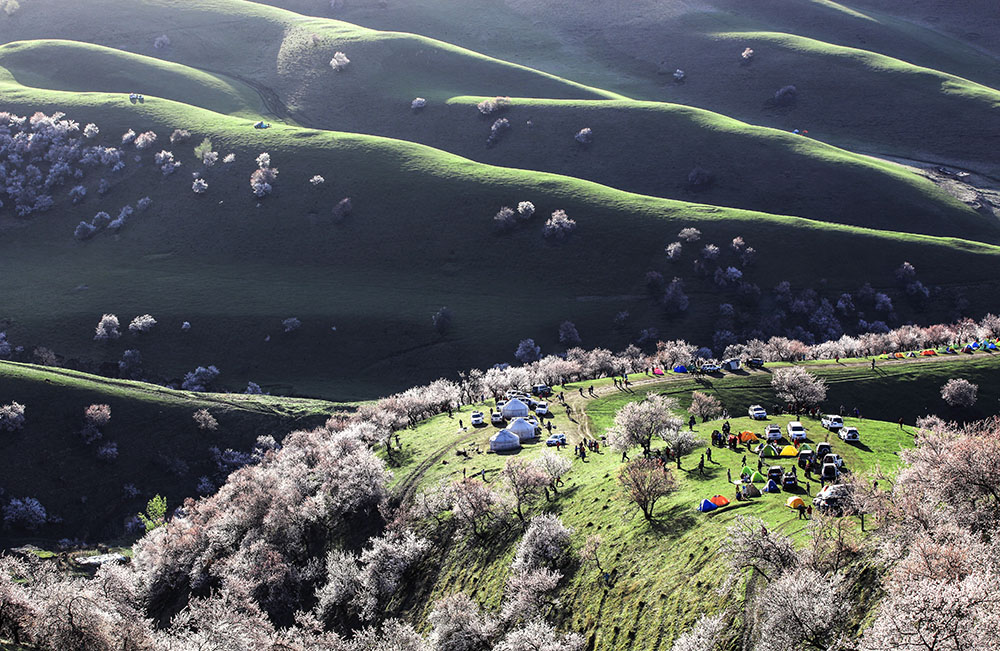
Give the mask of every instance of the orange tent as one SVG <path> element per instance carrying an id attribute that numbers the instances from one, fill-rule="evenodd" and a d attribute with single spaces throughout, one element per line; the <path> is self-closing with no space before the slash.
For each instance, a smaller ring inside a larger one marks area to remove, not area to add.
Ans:
<path id="1" fill-rule="evenodd" d="M 711 502 L 717 506 L 721 507 L 729 505 L 730 501 L 724 496 L 720 495 L 716 495 L 708 501 Z"/>
<path id="2" fill-rule="evenodd" d="M 749 441 L 753 442 L 759 440 L 757 436 L 754 432 L 750 431 L 742 431 L 739 435 L 739 441 L 742 443 Z"/>

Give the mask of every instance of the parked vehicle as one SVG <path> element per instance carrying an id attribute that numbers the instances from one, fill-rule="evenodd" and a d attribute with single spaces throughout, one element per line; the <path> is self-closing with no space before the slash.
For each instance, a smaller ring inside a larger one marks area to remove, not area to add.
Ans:
<path id="1" fill-rule="evenodd" d="M 717 373 L 721 371 L 721 367 L 718 364 L 710 363 L 702 365 L 700 370 L 705 373 Z"/>
<path id="2" fill-rule="evenodd" d="M 827 414 L 822 417 L 821 422 L 823 427 L 833 432 L 837 432 L 844 427 L 843 419 L 841 416 L 833 414 Z"/>
<path id="3" fill-rule="evenodd" d="M 782 478 L 782 488 L 789 488 L 798 486 L 797 476 L 795 467 L 793 466 L 792 468 L 785 472 Z"/>
<path id="4" fill-rule="evenodd" d="M 767 419 L 767 413 L 765 409 L 760 405 L 751 405 L 748 409 L 748 414 L 751 419 L 758 420 L 763 420 Z"/>
<path id="5" fill-rule="evenodd" d="M 787 424 L 787 431 L 789 440 L 793 442 L 798 441 L 804 441 L 807 437 L 806 429 L 802 423 L 798 421 L 793 421 Z"/>
<path id="6" fill-rule="evenodd" d="M 836 480 L 839 475 L 838 467 L 832 463 L 823 463 L 821 471 L 821 477 L 824 482 L 831 482 Z"/>
<path id="7" fill-rule="evenodd" d="M 823 465 L 834 464 L 838 469 L 838 470 L 842 468 L 844 463 L 843 459 L 840 455 L 833 453 L 828 453 L 823 458 Z"/>
<path id="8" fill-rule="evenodd" d="M 484 416 L 483 412 L 479 411 L 474 411 L 471 416 L 471 424 L 474 426 L 480 426 L 484 425 Z"/>
<path id="9" fill-rule="evenodd" d="M 860 435 L 858 429 L 852 426 L 848 426 L 841 429 L 838 434 L 841 440 L 848 442 L 860 442 Z"/>
<path id="10" fill-rule="evenodd" d="M 776 441 L 782 439 L 782 434 L 780 426 L 775 424 L 772 424 L 765 427 L 765 439 L 768 441 Z"/>
<path id="11" fill-rule="evenodd" d="M 799 452 L 797 466 L 804 470 L 810 468 L 810 465 L 814 463 L 816 459 L 815 452 L 806 450 L 804 450 Z"/>
<path id="12" fill-rule="evenodd" d="M 838 515 L 842 515 L 849 510 L 852 494 L 852 486 L 844 484 L 830 484 L 821 489 L 813 500 L 813 504 L 821 511 Z"/>
<path id="13" fill-rule="evenodd" d="M 827 454 L 832 453 L 832 446 L 827 442 L 822 442 L 817 445 L 815 450 L 817 458 L 823 458 Z"/>
<path id="14" fill-rule="evenodd" d="M 537 384 L 532 387 L 532 394 L 536 396 L 543 397 L 548 397 L 552 395 L 552 391 L 550 387 L 544 384 Z"/>
<path id="15" fill-rule="evenodd" d="M 546 446 L 565 445 L 566 443 L 566 434 L 554 434 L 546 439 Z"/>
<path id="16" fill-rule="evenodd" d="M 777 465 L 769 467 L 767 474 L 767 479 L 774 481 L 780 485 L 782 481 L 784 473 L 782 466 Z"/>
<path id="17" fill-rule="evenodd" d="M 746 365 L 751 368 L 760 369 L 764 368 L 765 364 L 764 360 L 757 358 L 752 358 L 747 361 Z"/>
<path id="18" fill-rule="evenodd" d="M 506 423 L 501 413 L 498 411 L 491 414 L 491 423 L 496 426 L 501 427 Z"/>
<path id="19" fill-rule="evenodd" d="M 538 402 L 535 408 L 535 412 L 539 417 L 549 415 L 548 407 L 546 402 Z"/>

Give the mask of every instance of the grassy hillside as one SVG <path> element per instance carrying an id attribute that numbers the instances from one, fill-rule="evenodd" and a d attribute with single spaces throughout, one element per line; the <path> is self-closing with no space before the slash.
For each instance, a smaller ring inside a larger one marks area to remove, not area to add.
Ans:
<path id="1" fill-rule="evenodd" d="M 999 170 L 986 142 L 996 137 L 996 90 L 1000 85 L 995 58 L 964 42 L 885 12 L 855 11 L 849 2 L 763 2 L 749 10 L 744 3 L 731 0 L 701 0 L 683 3 L 635 2 L 610 13 L 601 2 L 578 2 L 571 13 L 555 2 L 461 3 L 384 3 L 362 0 L 334 13 L 340 17 L 377 28 L 414 30 L 469 45 L 481 43 L 483 51 L 637 98 L 695 105 L 751 123 L 787 130 L 808 129 L 813 137 L 848 148 L 967 166 L 995 176 Z M 791 83 L 800 91 L 798 106 L 777 110 L 766 103 L 776 90 Z M 955 96 L 953 86 L 985 85 L 995 90 L 979 98 Z M 483 37 L 483 33 L 521 33 L 529 35 L 525 43 Z M 748 46 L 757 52 L 752 65 L 741 65 L 739 53 Z M 786 45 L 786 41 L 801 39 L 818 45 L 810 51 Z M 687 82 L 676 85 L 670 76 L 677 67 L 686 70 Z M 977 16 L 975 6 L 948 9 L 969 16 Z M 313 11 L 326 15 L 326 3 L 315 3 Z M 305 12 L 304 2 L 287 5 Z M 875 61 L 893 61 L 893 66 L 878 65 Z M 777 38 L 757 38 L 769 32 Z"/>
<path id="2" fill-rule="evenodd" d="M 69 370 L 0 361 L 0 403 L 18 402 L 26 406 L 24 429 L 3 435 L 0 459 L 0 486 L 7 497 L 35 497 L 63 523 L 47 525 L 36 535 L 50 541 L 65 536 L 99 542 L 122 536 L 124 520 L 143 508 L 152 495 L 163 494 L 173 509 L 189 496 L 196 496 L 199 477 L 206 475 L 220 481 L 207 449 L 214 447 L 248 451 L 259 436 L 270 435 L 279 441 L 288 431 L 320 425 L 337 406 L 318 400 L 279 398 L 263 395 L 216 394 L 175 391 L 151 384 L 105 378 Z M 111 420 L 99 441 L 86 445 L 79 434 L 85 423 L 84 410 L 94 403 L 111 406 Z M 207 409 L 220 424 L 216 431 L 199 430 L 192 416 L 199 409 Z M 97 447 L 109 441 L 117 443 L 119 455 L 115 461 L 102 461 L 96 456 Z M 10 546 L 29 539 L 24 531 L 1 531 L 0 546 Z M 132 497 L 123 490 L 126 484 L 134 485 L 140 493 Z"/>
<path id="3" fill-rule="evenodd" d="M 917 266 L 925 283 L 970 288 L 971 310 L 988 310 L 998 249 L 966 241 L 904 235 L 634 195 L 566 177 L 482 165 L 418 145 L 372 137 L 278 126 L 259 132 L 244 121 L 152 97 L 135 107 L 120 95 L 59 93 L 3 84 L 4 105 L 18 111 L 63 110 L 82 123 L 97 122 L 108 143 L 127 127 L 156 130 L 163 138 L 176 127 L 193 131 L 192 144 L 208 135 L 221 153 L 236 152 L 237 163 L 203 171 L 210 188 L 204 195 L 191 194 L 188 172 L 201 170 L 187 144 L 172 148 L 185 166 L 179 174 L 163 178 L 146 152 L 103 197 L 92 195 L 81 205 L 23 220 L 1 219 L 5 235 L 0 270 L 8 279 L 3 315 L 10 340 L 29 349 L 41 344 L 68 358 L 116 361 L 125 347 L 139 347 L 152 373 L 174 379 L 198 365 L 215 364 L 223 371 L 219 386 L 241 390 L 248 380 L 283 387 L 282 392 L 344 399 L 363 398 L 470 367 L 510 359 L 519 339 L 531 336 L 552 352 L 559 322 L 574 320 L 587 344 L 622 347 L 643 327 L 702 340 L 716 317 L 718 304 L 733 297 L 688 271 L 697 251 L 688 251 L 675 269 L 664 260 L 663 248 L 683 226 L 702 228 L 705 241 L 724 245 L 739 234 L 758 250 L 761 262 L 746 278 L 766 289 L 785 279 L 828 278 L 824 292 L 852 291 L 865 282 L 894 287 L 893 270 L 905 259 Z M 644 295 L 644 275 L 649 268 L 684 277 L 693 306 L 683 318 L 669 318 Z M 154 200 L 150 212 L 137 214 L 121 233 L 81 242 L 72 239 L 74 225 L 101 209 L 113 212 L 147 194 Z M 147 336 L 103 345 L 91 341 L 95 321 L 108 310 L 126 321 L 148 311 L 162 323 Z M 511 235 L 495 236 L 491 218 L 498 208 L 526 199 L 535 202 L 539 217 Z M 266 150 L 280 172 L 273 195 L 259 202 L 248 189 L 255 155 Z M 554 246 L 541 237 L 542 221 L 555 209 L 565 209 L 580 225 L 564 246 Z M 443 338 L 434 333 L 429 317 L 444 304 L 455 312 L 455 327 Z M 331 207 L 347 195 L 353 199 L 354 215 L 334 224 Z M 611 319 L 624 308 L 633 314 L 628 331 L 612 333 Z M 935 300 L 921 318 L 948 319 L 951 305 Z M 293 316 L 303 321 L 301 330 L 284 335 L 280 321 Z M 329 181 L 314 189 L 307 179 L 322 173 Z M 194 324 L 190 333 L 179 330 L 183 320 Z"/>
<path id="4" fill-rule="evenodd" d="M 985 241 L 1000 240 L 1000 227 L 920 177 L 893 165 L 854 155 L 814 140 L 742 123 L 711 112 L 670 104 L 621 100 L 549 100 L 514 98 L 512 109 L 504 113 L 514 126 L 496 147 L 487 148 L 484 141 L 494 118 L 485 119 L 473 106 L 482 98 L 455 97 L 414 114 L 403 101 L 379 124 L 379 133 L 432 146 L 495 165 L 560 173 L 639 193 L 880 228 L 939 235 L 957 235 Z M 188 67 L 126 52 L 77 42 L 40 40 L 0 46 L 0 64 L 20 84 L 45 89 L 126 93 L 136 91 L 243 117 L 256 117 L 264 104 L 248 85 Z M 687 176 L 695 166 L 709 170 L 716 179 L 709 189 L 691 192 Z M 584 149 L 572 136 L 585 124 L 597 133 L 595 142 Z M 84 77 L 75 72 L 78 61 L 94 72 Z"/>
<path id="5" fill-rule="evenodd" d="M 258 116 L 265 107 L 251 87 L 231 79 L 151 57 L 136 55 L 92 44 L 69 41 L 40 40 L 8 43 L 0 47 L 0 66 L 7 70 L 18 83 L 32 87 L 79 92 L 133 93 L 148 94 L 190 104 L 221 113 L 249 117 Z M 79 74 L 81 68 L 88 71 L 86 75 Z"/>
<path id="6" fill-rule="evenodd" d="M 716 592 L 727 572 L 726 562 L 716 554 L 727 528 L 739 514 L 761 517 L 770 528 L 804 543 L 809 525 L 784 505 L 790 493 L 768 494 L 751 502 L 737 502 L 707 515 L 694 510 L 699 501 L 719 493 L 733 500 L 735 491 L 727 481 L 727 469 L 737 478 L 746 448 L 735 451 L 715 449 L 703 475 L 696 469 L 702 449 L 683 458 L 681 471 L 671 466 L 680 490 L 658 504 L 652 524 L 630 510 L 615 476 L 622 457 L 611 450 L 589 455 L 585 462 L 576 458 L 557 499 L 539 504 L 539 510 L 558 514 L 565 524 L 573 527 L 577 547 L 595 533 L 604 539 L 600 562 L 613 579 L 608 585 L 593 566 L 570 566 L 559 595 L 563 605 L 552 612 L 561 627 L 583 633 L 593 649 L 663 648 L 703 613 L 724 609 L 734 597 Z M 836 409 L 839 402 L 863 407 L 864 420 L 846 418 L 862 432 L 861 445 L 847 445 L 827 433 L 816 419 L 804 418 L 810 442 L 831 440 L 850 472 L 865 472 L 877 466 L 890 473 L 898 464 L 898 451 L 913 445 L 913 418 L 928 411 L 941 413 L 942 402 L 928 400 L 946 378 L 962 376 L 981 383 L 982 395 L 995 395 L 997 359 L 985 356 L 976 359 L 890 364 L 873 373 L 868 367 L 816 366 L 812 369 L 830 382 L 827 408 Z M 773 403 L 768 371 L 712 379 L 709 387 L 684 378 L 651 382 L 639 373 L 632 395 L 617 390 L 607 381 L 567 385 L 566 391 L 578 420 L 569 422 L 562 407 L 555 410 L 555 431 L 567 432 L 571 446 L 580 440 L 581 431 L 599 439 L 610 425 L 616 409 L 651 392 L 673 394 L 687 405 L 693 388 L 715 392 L 737 417 L 730 420 L 735 432 L 746 428 L 761 433 L 765 424 L 738 417 L 750 403 Z M 458 430 L 458 418 L 468 424 L 468 408 L 452 418 L 440 416 L 402 435 L 404 457 L 396 473 L 397 490 L 410 492 L 487 470 L 486 483 L 500 487 L 498 471 L 510 456 L 475 453 L 476 447 L 484 451 L 495 428 Z M 489 607 L 498 607 L 519 531 L 493 536 L 485 554 L 481 547 L 455 542 L 444 558 L 425 569 L 428 580 L 417 597 L 415 616 L 420 620 L 427 615 L 423 597 L 438 597 L 464 589 Z M 547 448 L 542 443 L 526 445 L 517 455 L 533 459 Z M 697 424 L 696 431 L 708 441 L 711 430 L 721 428 L 721 420 Z M 814 481 L 791 493 L 810 500 L 820 486 Z M 985 400 L 971 418 L 998 413 L 998 405 Z M 580 399 L 576 387 L 595 385 L 599 399 Z M 848 521 L 849 536 L 861 535 L 856 518 Z M 784 415 L 767 421 L 783 426 L 793 418 Z M 897 414 L 907 416 L 903 430 L 896 423 Z M 470 450 L 470 458 L 455 455 L 456 449 Z M 747 464 L 756 469 L 756 458 L 749 453 Z M 770 465 L 791 466 L 789 460 L 778 460 Z"/>

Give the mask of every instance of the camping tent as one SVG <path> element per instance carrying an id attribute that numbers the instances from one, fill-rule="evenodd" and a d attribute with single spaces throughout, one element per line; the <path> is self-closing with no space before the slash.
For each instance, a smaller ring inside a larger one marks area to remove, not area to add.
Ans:
<path id="1" fill-rule="evenodd" d="M 664 375 L 664 373 L 661 369 L 657 368 L 653 368 L 653 375 L 660 376 Z"/>
<path id="2" fill-rule="evenodd" d="M 719 507 L 727 506 L 730 502 L 725 496 L 720 495 L 716 495 L 711 498 L 710 502 L 714 504 Z"/>
<path id="3" fill-rule="evenodd" d="M 760 453 L 760 457 L 775 457 L 779 456 L 778 451 L 775 447 L 770 444 L 763 447 Z"/>
<path id="4" fill-rule="evenodd" d="M 518 436 L 519 440 L 523 441 L 532 439 L 536 437 L 535 427 L 522 418 L 518 417 L 511 422 L 506 429 L 512 433 Z"/>
<path id="5" fill-rule="evenodd" d="M 703 499 L 698 506 L 696 510 L 703 512 L 709 512 L 714 510 L 718 508 L 718 506 L 707 499 Z"/>
<path id="6" fill-rule="evenodd" d="M 688 369 L 683 365 L 678 365 L 673 368 L 674 373 L 687 373 Z"/>
<path id="7" fill-rule="evenodd" d="M 804 452 L 808 452 L 812 451 L 812 447 L 807 443 L 802 443 L 799 448 L 798 452 L 800 453 Z"/>
<path id="8" fill-rule="evenodd" d="M 740 360 L 735 358 L 731 358 L 722 362 L 722 367 L 726 370 L 735 371 L 740 369 Z"/>
<path id="9" fill-rule="evenodd" d="M 788 498 L 785 505 L 789 508 L 795 509 L 806 506 L 801 497 L 793 496 Z"/>
<path id="10" fill-rule="evenodd" d="M 768 480 L 767 484 L 763 490 L 770 493 L 780 492 L 780 488 L 777 483 L 773 480 Z"/>
<path id="11" fill-rule="evenodd" d="M 747 476 L 751 476 L 755 471 L 749 467 L 746 466 L 741 469 L 741 474 L 746 474 Z"/>
<path id="12" fill-rule="evenodd" d="M 501 411 L 504 418 L 510 420 L 517 418 L 526 418 L 529 414 L 529 409 L 527 405 L 516 398 L 513 398 L 504 405 Z"/>
<path id="13" fill-rule="evenodd" d="M 744 495 L 747 497 L 760 497 L 761 494 L 758 488 L 752 484 L 748 484 L 744 490 Z"/>
<path id="14" fill-rule="evenodd" d="M 792 445 L 787 445 L 782 448 L 780 452 L 780 456 L 785 457 L 794 457 L 798 455 L 798 450 Z"/>
<path id="15" fill-rule="evenodd" d="M 757 441 L 758 439 L 757 435 L 751 431 L 742 431 L 739 435 L 739 440 L 741 443 L 745 443 L 749 441 Z"/>
<path id="16" fill-rule="evenodd" d="M 498 432 L 491 437 L 489 443 L 491 451 L 501 451 L 516 450 L 520 448 L 520 440 L 517 435 L 505 429 Z"/>
<path id="17" fill-rule="evenodd" d="M 759 472 L 756 471 L 751 474 L 750 480 L 753 483 L 766 481 L 766 477 Z"/>

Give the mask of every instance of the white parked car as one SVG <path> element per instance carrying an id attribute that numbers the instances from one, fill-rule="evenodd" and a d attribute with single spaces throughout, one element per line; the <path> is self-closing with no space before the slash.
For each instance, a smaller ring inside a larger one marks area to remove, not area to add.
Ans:
<path id="1" fill-rule="evenodd" d="M 797 421 L 793 421 L 787 424 L 787 432 L 789 440 L 793 442 L 798 441 L 804 441 L 807 437 L 806 430 L 801 422 Z"/>
<path id="2" fill-rule="evenodd" d="M 546 445 L 549 446 L 562 445 L 566 444 L 566 438 L 565 434 L 554 434 L 546 439 Z"/>
<path id="3" fill-rule="evenodd" d="M 839 455 L 835 453 L 829 453 L 823 457 L 823 466 L 830 464 L 834 465 L 838 470 L 838 471 L 843 468 L 843 458 Z"/>
<path id="4" fill-rule="evenodd" d="M 821 422 L 823 427 L 831 431 L 837 431 L 844 427 L 843 419 L 841 416 L 833 414 L 827 414 L 822 417 Z"/>
<path id="5" fill-rule="evenodd" d="M 841 440 L 849 442 L 860 442 L 860 436 L 858 428 L 851 426 L 841 428 L 838 434 Z"/>
<path id="6" fill-rule="evenodd" d="M 536 405 L 535 412 L 538 416 L 548 415 L 549 413 L 548 407 L 546 402 L 540 402 Z"/>
<path id="7" fill-rule="evenodd" d="M 482 426 L 484 423 L 484 416 L 483 412 L 479 411 L 474 411 L 471 416 L 471 424 L 474 426 Z"/>
<path id="8" fill-rule="evenodd" d="M 767 419 L 767 413 L 765 409 L 760 405 L 753 405 L 748 408 L 748 414 L 751 419 L 758 420 L 763 420 Z"/>
<path id="9" fill-rule="evenodd" d="M 505 422 L 501 412 L 497 411 L 491 415 L 491 423 L 496 426 L 504 426 Z"/>
<path id="10" fill-rule="evenodd" d="M 776 441 L 782 439 L 782 434 L 780 426 L 775 424 L 770 424 L 765 429 L 765 437 L 767 441 Z"/>
<path id="11" fill-rule="evenodd" d="M 717 364 L 713 363 L 708 363 L 710 364 L 705 364 L 701 366 L 701 371 L 705 373 L 716 373 L 721 371 L 721 367 Z"/>

